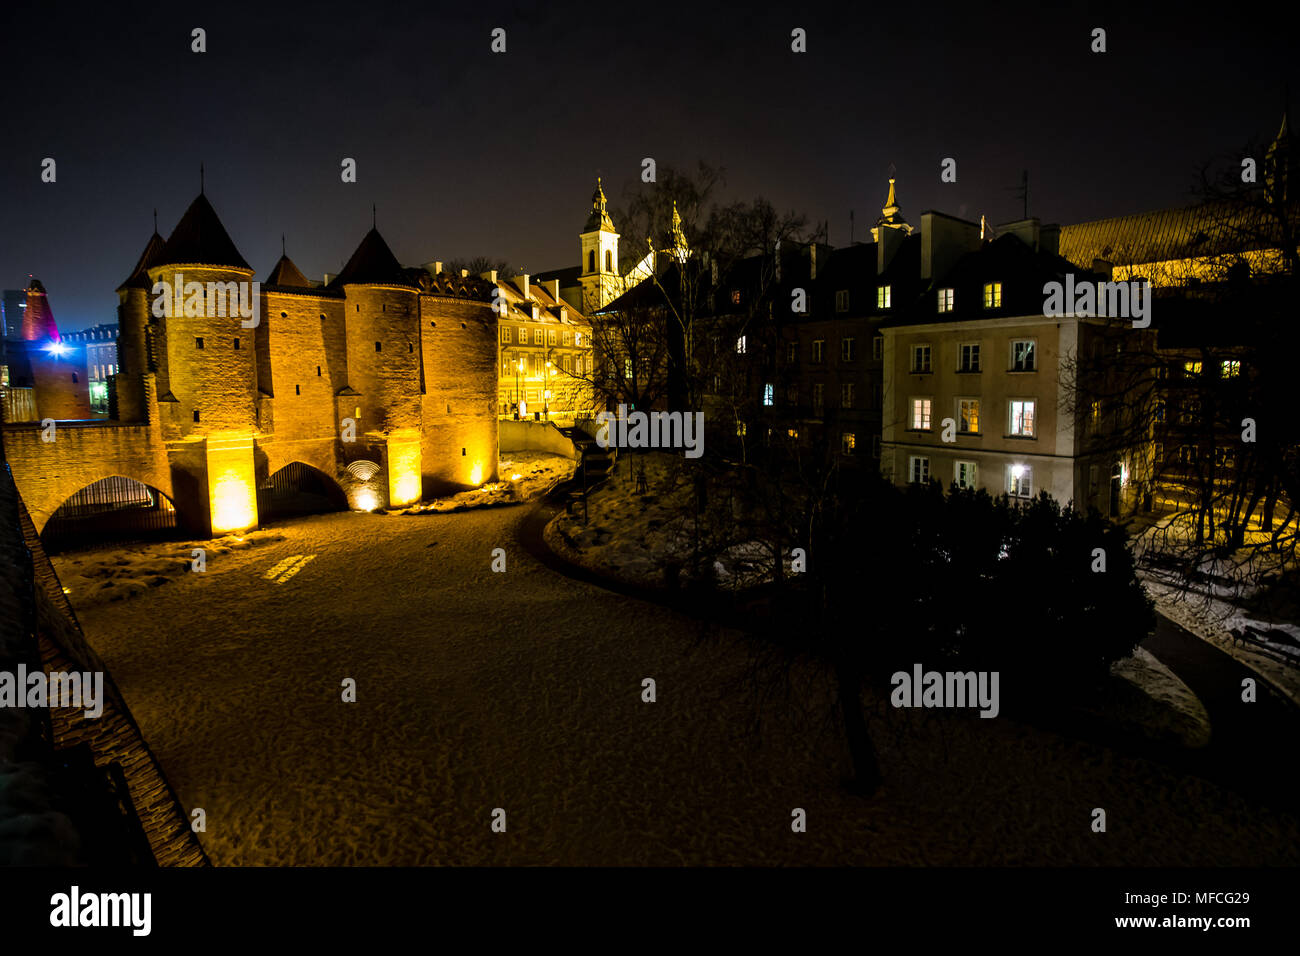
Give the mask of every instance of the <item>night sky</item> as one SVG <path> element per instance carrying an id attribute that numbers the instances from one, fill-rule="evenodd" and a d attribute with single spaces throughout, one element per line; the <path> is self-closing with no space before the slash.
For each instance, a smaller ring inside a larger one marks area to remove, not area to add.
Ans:
<path id="1" fill-rule="evenodd" d="M 1212 18 L 1185 4 L 1156 12 L 1084 4 L 1069 10 L 924 4 L 604 4 L 584 4 L 372 3 L 294 5 L 93 5 L 6 3 L 0 18 L 7 70 L 0 92 L 9 129 L 0 159 L 0 288 L 22 288 L 30 272 L 45 283 L 61 329 L 115 320 L 116 293 L 152 231 L 154 207 L 165 238 L 198 190 L 200 161 L 206 165 L 207 193 L 242 253 L 263 278 L 279 256 L 282 231 L 291 257 L 310 278 L 338 271 L 369 227 L 373 201 L 381 231 L 404 264 L 488 254 L 533 273 L 577 264 L 578 239 L 598 171 L 615 206 L 647 155 L 664 164 L 693 166 L 698 158 L 727 169 L 726 199 L 766 198 L 828 223 L 831 244 L 848 244 L 848 209 L 855 209 L 859 240 L 880 212 L 890 163 L 896 164 L 902 214 L 915 225 L 927 208 L 997 222 L 1021 217 L 1014 187 L 1023 168 L 1030 171 L 1030 215 L 1064 224 L 1188 202 L 1197 165 L 1277 130 L 1286 80 L 1298 91 L 1284 8 L 1239 4 Z M 958 159 L 958 183 L 940 183 L 940 160 Z M 1107 28 L 1108 53 L 1090 54 L 1090 31 Z M 490 53 L 490 30 L 507 29 L 507 54 Z M 339 180 L 344 156 L 358 160 L 358 183 Z M 192 54 L 190 30 L 206 28 L 208 53 Z M 790 52 L 792 28 L 808 31 L 808 53 Z M 41 160 L 56 158 L 58 183 L 41 183 Z"/>

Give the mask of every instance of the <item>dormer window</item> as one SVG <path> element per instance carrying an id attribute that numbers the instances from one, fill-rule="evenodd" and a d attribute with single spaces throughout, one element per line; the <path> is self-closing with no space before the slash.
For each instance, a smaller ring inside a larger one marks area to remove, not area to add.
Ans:
<path id="1" fill-rule="evenodd" d="M 950 288 L 943 288 L 938 290 L 938 312 L 943 313 L 951 312 L 953 310 L 954 298 L 954 289 Z"/>
<path id="2" fill-rule="evenodd" d="M 996 309 L 1001 308 L 1002 300 L 1002 283 L 998 282 L 984 283 L 983 290 L 983 305 L 985 309 Z"/>
<path id="3" fill-rule="evenodd" d="M 877 289 L 877 309 L 889 309 L 891 306 L 891 285 L 880 285 Z"/>
<path id="4" fill-rule="evenodd" d="M 844 313 L 848 311 L 849 307 L 849 290 L 838 290 L 835 295 L 835 311 L 838 313 Z"/>

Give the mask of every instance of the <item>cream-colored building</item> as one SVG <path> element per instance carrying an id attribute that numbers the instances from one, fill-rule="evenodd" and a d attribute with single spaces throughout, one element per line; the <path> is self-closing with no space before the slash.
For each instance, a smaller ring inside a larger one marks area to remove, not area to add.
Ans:
<path id="1" fill-rule="evenodd" d="M 1045 491 L 1063 504 L 1071 501 L 1116 515 L 1131 506 L 1134 489 L 1129 487 L 1130 465 L 1091 451 L 1091 436 L 1102 420 L 1104 409 L 1080 408 L 1069 390 L 1072 362 L 1100 335 L 1097 320 L 1069 316 L 1047 318 L 1043 310 L 1043 282 L 1061 279 L 1066 272 L 1084 273 L 1056 255 L 1055 230 L 1032 219 L 1002 227 L 1000 238 L 981 243 L 978 225 L 945 216 L 942 230 L 922 226 L 922 263 L 952 262 L 951 268 L 928 277 L 921 299 L 897 319 L 883 323 L 882 473 L 899 483 L 937 481 L 1027 499 Z M 969 251 L 953 257 L 949 242 Z"/>

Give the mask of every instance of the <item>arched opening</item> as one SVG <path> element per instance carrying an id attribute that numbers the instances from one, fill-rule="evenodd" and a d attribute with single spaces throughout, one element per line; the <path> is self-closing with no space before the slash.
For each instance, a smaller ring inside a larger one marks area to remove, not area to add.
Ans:
<path id="1" fill-rule="evenodd" d="M 605 250 L 605 272 L 610 273 L 614 272 L 612 257 L 612 250 Z"/>
<path id="2" fill-rule="evenodd" d="M 588 258 L 588 273 L 594 273 L 596 270 L 596 254 L 595 250 L 590 250 Z"/>
<path id="3" fill-rule="evenodd" d="M 263 523 L 277 519 L 347 509 L 346 497 L 337 483 L 318 469 L 296 460 L 281 468 L 261 482 L 257 492 L 259 521 Z"/>
<path id="4" fill-rule="evenodd" d="M 151 486 L 124 476 L 110 476 L 87 485 L 65 500 L 46 523 L 41 533 L 42 546 L 50 554 L 126 541 L 151 540 L 173 537 L 177 532 L 177 515 L 172 501 L 164 494 Z"/>

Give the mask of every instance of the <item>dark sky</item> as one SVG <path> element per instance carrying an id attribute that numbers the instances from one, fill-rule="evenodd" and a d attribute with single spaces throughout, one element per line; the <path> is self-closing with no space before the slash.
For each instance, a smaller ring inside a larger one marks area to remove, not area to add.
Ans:
<path id="1" fill-rule="evenodd" d="M 1277 130 L 1294 52 L 1283 6 L 1229 5 L 1213 18 L 1184 3 L 1164 10 L 1096 5 L 1017 10 L 1001 3 L 946 7 L 930 3 L 780 4 L 630 3 L 580 3 L 496 4 L 374 3 L 159 5 L 7 3 L 0 16 L 5 72 L 0 91 L 9 132 L 0 159 L 0 288 L 22 288 L 30 272 L 44 281 L 62 329 L 115 320 L 116 293 L 151 233 L 154 207 L 165 237 L 198 190 L 198 165 L 206 164 L 207 193 L 241 251 L 263 278 L 278 257 L 282 231 L 291 257 L 309 277 L 339 270 L 368 228 L 374 201 L 380 229 L 403 263 L 490 254 L 534 273 L 575 264 L 594 177 L 599 170 L 615 203 L 649 155 L 661 164 L 693 165 L 698 158 L 727 169 L 727 199 L 766 198 L 829 223 L 832 244 L 848 243 L 848 209 L 856 209 L 859 239 L 880 211 L 890 162 L 896 165 L 902 214 L 915 224 L 926 208 L 998 223 L 1021 216 L 1012 189 L 1022 169 L 1030 171 L 1030 214 L 1063 224 L 1187 202 L 1198 164 Z M 489 33 L 496 25 L 507 29 L 507 54 L 491 54 Z M 958 183 L 940 183 L 940 160 L 958 159 Z M 1108 53 L 1090 54 L 1090 31 L 1106 27 Z M 209 52 L 190 53 L 190 30 L 205 27 Z M 808 31 L 808 53 L 789 51 L 794 26 Z M 358 183 L 339 180 L 344 156 L 358 160 Z M 40 182 L 41 160 L 57 159 L 57 183 Z"/>

